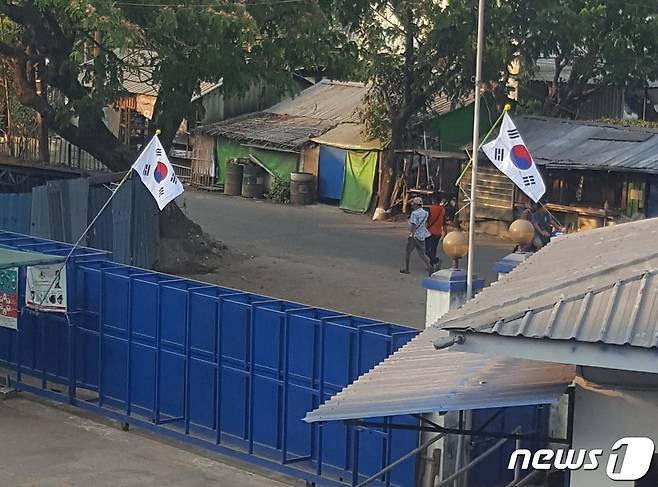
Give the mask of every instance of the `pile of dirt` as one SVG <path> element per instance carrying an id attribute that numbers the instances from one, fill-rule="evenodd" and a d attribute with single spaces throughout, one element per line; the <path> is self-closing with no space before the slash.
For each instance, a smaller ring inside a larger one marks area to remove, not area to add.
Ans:
<path id="1" fill-rule="evenodd" d="M 184 215 L 177 205 L 170 203 L 160 215 L 160 234 L 158 258 L 155 268 L 161 272 L 179 275 L 204 274 L 214 272 L 220 266 L 227 249 L 225 245 L 203 232 L 200 226 Z"/>
<path id="2" fill-rule="evenodd" d="M 178 275 L 205 274 L 215 272 L 221 264 L 227 249 L 224 244 L 213 239 L 207 234 L 189 235 L 185 238 L 175 237 L 161 237 L 159 243 L 159 251 L 156 269 L 161 272 Z"/>

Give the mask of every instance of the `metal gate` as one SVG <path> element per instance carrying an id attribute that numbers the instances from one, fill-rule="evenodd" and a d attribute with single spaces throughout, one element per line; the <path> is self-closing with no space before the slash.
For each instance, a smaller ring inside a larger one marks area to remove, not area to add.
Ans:
<path id="1" fill-rule="evenodd" d="M 21 308 L 18 331 L 0 328 L 0 366 L 6 368 L 15 387 L 88 410 L 323 485 L 354 485 L 416 447 L 419 436 L 413 431 L 348 427 L 341 423 L 310 425 L 302 421 L 303 416 L 410 340 L 418 330 L 145 270 L 113 262 L 109 253 L 83 248 L 77 250 L 67 267 L 69 311 L 65 316 Z M 0 245 L 52 254 L 67 255 L 70 245 L 0 230 Z M 415 461 L 410 459 L 379 480 L 379 484 L 409 486 L 414 483 Z M 400 417 L 384 421 L 415 422 L 410 418 Z"/>

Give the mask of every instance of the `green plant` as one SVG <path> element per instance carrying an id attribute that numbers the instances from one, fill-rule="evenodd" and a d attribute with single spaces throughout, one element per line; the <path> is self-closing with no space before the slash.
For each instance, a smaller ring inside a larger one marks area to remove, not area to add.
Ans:
<path id="1" fill-rule="evenodd" d="M 290 181 L 278 175 L 274 175 L 269 192 L 267 192 L 265 196 L 272 201 L 276 203 L 285 204 L 290 204 Z"/>

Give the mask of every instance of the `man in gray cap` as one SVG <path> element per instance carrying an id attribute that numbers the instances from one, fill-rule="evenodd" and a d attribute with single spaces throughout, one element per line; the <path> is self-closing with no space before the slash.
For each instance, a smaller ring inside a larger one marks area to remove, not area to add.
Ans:
<path id="1" fill-rule="evenodd" d="M 404 274 L 409 274 L 409 267 L 411 254 L 415 249 L 425 265 L 428 275 L 432 275 L 432 265 L 425 252 L 425 240 L 430 234 L 427 228 L 428 212 L 422 208 L 423 202 L 421 197 L 415 197 L 410 201 L 412 210 L 409 220 L 409 235 L 407 241 L 405 256 L 405 268 L 399 271 Z"/>

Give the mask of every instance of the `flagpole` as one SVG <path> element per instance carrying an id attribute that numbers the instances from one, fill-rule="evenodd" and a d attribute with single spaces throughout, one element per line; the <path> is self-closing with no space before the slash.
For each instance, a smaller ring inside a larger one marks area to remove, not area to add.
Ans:
<path id="1" fill-rule="evenodd" d="M 475 223 L 475 214 L 476 206 L 475 202 L 476 190 L 476 181 L 479 153 L 480 106 L 480 97 L 482 72 L 482 55 L 484 40 L 484 16 L 485 0 L 479 0 L 478 5 L 478 19 L 476 53 L 475 88 L 474 113 L 472 148 L 471 191 L 470 204 L 468 249 L 467 266 L 467 287 L 466 300 L 473 298 L 473 264 Z"/>
<path id="2" fill-rule="evenodd" d="M 500 123 L 504 115 L 506 108 L 499 116 L 487 133 L 480 142 L 479 146 L 480 150 L 492 133 Z M 458 186 L 461 181 L 469 168 L 470 168 L 472 161 L 472 157 L 471 157 L 459 176 L 456 181 L 454 186 Z M 507 105 L 504 106 L 507 107 Z"/>
<path id="3" fill-rule="evenodd" d="M 103 205 L 71 248 L 60 268 L 60 273 L 66 266 L 71 257 L 89 231 L 110 203 L 119 190 L 132 174 L 134 166 L 134 162 L 120 181 L 117 187 L 111 191 L 111 194 Z M 38 308 L 41 308 L 47 296 L 50 292 L 56 280 L 56 278 L 50 283 L 49 287 L 39 303 Z M 156 129 L 156 136 L 160 134 L 160 129 Z"/>

